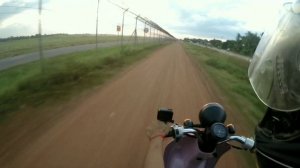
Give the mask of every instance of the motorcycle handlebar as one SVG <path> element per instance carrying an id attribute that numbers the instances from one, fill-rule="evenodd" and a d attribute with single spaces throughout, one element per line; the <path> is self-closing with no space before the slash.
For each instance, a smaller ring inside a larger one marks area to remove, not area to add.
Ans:
<path id="1" fill-rule="evenodd" d="M 172 130 L 165 136 L 168 137 L 172 137 L 177 140 L 181 138 L 185 135 L 190 134 L 194 134 L 194 135 L 198 133 L 198 131 L 192 128 L 185 128 L 182 126 L 175 124 L 172 126 Z M 233 135 L 235 136 L 230 136 L 224 141 L 218 143 L 222 143 L 230 141 L 234 141 L 240 143 L 242 148 L 241 149 L 253 151 L 255 147 L 255 141 L 251 138 L 246 138 L 248 137 Z"/>
<path id="2" fill-rule="evenodd" d="M 255 142 L 252 138 L 248 138 L 243 136 L 230 136 L 227 141 L 234 141 L 238 142 L 242 144 L 242 148 L 245 150 L 249 150 L 252 151 L 255 147 Z"/>
<path id="3" fill-rule="evenodd" d="M 172 137 L 176 139 L 180 138 L 187 134 L 191 133 L 195 134 L 198 132 L 194 129 L 190 128 L 185 128 L 182 126 L 175 124 L 171 126 L 172 128 L 172 130 L 168 132 L 169 133 L 165 136 L 168 137 Z"/>

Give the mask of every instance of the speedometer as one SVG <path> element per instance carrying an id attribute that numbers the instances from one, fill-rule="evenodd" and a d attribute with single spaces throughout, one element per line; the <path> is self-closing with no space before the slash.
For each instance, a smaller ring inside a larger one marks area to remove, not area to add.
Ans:
<path id="1" fill-rule="evenodd" d="M 227 128 L 226 128 L 224 124 L 220 123 L 216 123 L 212 125 L 211 128 L 211 133 L 212 137 L 219 141 L 224 140 L 227 138 L 228 134 Z"/>

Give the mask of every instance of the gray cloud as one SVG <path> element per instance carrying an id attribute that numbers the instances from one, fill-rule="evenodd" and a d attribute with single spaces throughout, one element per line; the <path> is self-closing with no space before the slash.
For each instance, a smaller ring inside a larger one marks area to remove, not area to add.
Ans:
<path id="1" fill-rule="evenodd" d="M 0 8 L 1 9 L 0 16 L 0 22 L 1 22 L 10 17 L 17 14 L 29 9 L 32 8 L 36 7 L 37 9 L 37 2 L 33 3 L 34 2 L 29 2 L 25 3 L 21 1 L 18 2 L 14 0 L 13 0 L 6 2 L 1 5 Z"/>
<path id="2" fill-rule="evenodd" d="M 184 25 L 176 28 L 181 33 L 188 34 L 205 37 L 210 38 L 231 39 L 235 38 L 237 33 L 242 33 L 246 31 L 241 27 L 242 23 L 238 21 L 226 19 L 227 18 L 208 18 L 204 20 L 195 20 Z"/>
<path id="3" fill-rule="evenodd" d="M 21 0 L 17 1 L 15 0 L 11 0 L 6 2 L 1 5 L 0 6 L 0 23 L 5 20 L 11 17 L 12 16 L 22 12 L 26 10 L 34 9 L 38 10 L 38 0 L 33 0 L 30 2 Z M 50 0 L 43 0 L 43 4 L 47 3 Z"/>
<path id="4" fill-rule="evenodd" d="M 229 39 L 233 39 L 236 37 L 237 33 L 243 33 L 247 31 L 242 27 L 245 23 L 242 21 L 235 20 L 228 18 L 212 16 L 209 16 L 209 12 L 208 10 L 196 11 L 183 9 L 177 6 L 176 9 L 179 13 L 178 13 L 182 24 L 179 26 L 172 27 L 176 32 L 195 36 L 199 36 L 208 38 Z"/>

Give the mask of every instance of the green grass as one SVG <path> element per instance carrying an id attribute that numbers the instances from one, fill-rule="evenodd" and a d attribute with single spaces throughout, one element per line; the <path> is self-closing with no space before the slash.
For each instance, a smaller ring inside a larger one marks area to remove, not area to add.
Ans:
<path id="1" fill-rule="evenodd" d="M 261 119 L 265 111 L 265 107 L 260 101 L 255 94 L 248 79 L 247 72 L 249 62 L 241 59 L 223 54 L 211 49 L 193 45 L 189 44 L 184 44 L 185 48 L 190 55 L 194 57 L 198 64 L 205 69 L 214 82 L 221 91 L 222 96 L 226 98 L 226 103 L 231 106 L 234 106 L 238 111 L 235 112 L 239 119 L 242 119 L 241 123 L 247 128 L 249 132 L 252 132 L 257 124 Z M 250 167 L 255 167 L 256 160 L 254 156 L 248 154 L 250 153 L 242 152 L 237 155 L 242 159 L 243 166 Z M 243 122 L 246 121 L 247 123 Z"/>
<path id="2" fill-rule="evenodd" d="M 226 55 L 210 49 L 198 46 L 190 45 L 186 44 L 185 47 L 187 51 L 199 61 L 199 62 L 206 70 L 215 82 L 224 93 L 228 100 L 235 105 L 241 114 L 240 115 L 244 116 L 248 120 L 250 125 L 254 127 L 258 122 L 261 118 L 264 112 L 265 107 L 260 101 L 255 94 L 248 79 L 247 72 L 249 62 L 233 57 Z"/>
<path id="3" fill-rule="evenodd" d="M 72 35 L 64 34 L 56 34 L 54 35 L 49 35 L 43 36 L 42 40 L 43 48 L 47 50 L 48 49 L 70 46 L 95 43 L 96 39 L 95 40 L 95 35 L 83 34 Z M 29 38 L 21 39 L 11 39 L 7 41 L 0 41 L 0 59 L 1 59 L 18 55 L 38 51 L 38 37 L 27 37 Z M 99 35 L 98 38 L 98 42 L 107 42 L 118 41 L 120 37 L 111 35 Z M 127 40 L 131 37 L 125 37 L 125 40 Z"/>
<path id="4" fill-rule="evenodd" d="M 101 84 L 106 80 L 118 72 L 123 68 L 144 57 L 162 45 L 153 43 L 152 44 L 132 46 L 127 45 L 121 53 L 119 47 L 106 48 L 70 54 L 63 56 L 44 60 L 44 72 L 42 72 L 40 62 L 35 62 L 10 69 L 0 72 L 0 121 L 3 121 L 11 115 L 11 112 L 17 111 L 23 107 L 34 107 L 45 104 L 51 104 L 67 100 L 72 96 L 76 95 L 82 91 Z"/>

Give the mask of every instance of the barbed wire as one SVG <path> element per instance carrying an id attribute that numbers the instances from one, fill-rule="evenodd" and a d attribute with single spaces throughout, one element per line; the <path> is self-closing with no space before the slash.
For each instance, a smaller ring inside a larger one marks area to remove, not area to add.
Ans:
<path id="1" fill-rule="evenodd" d="M 118 7 L 126 12 L 126 11 L 131 14 L 137 17 L 135 18 L 137 19 L 141 22 L 146 23 L 144 24 L 151 26 L 149 27 L 153 27 L 153 28 L 158 30 L 172 38 L 176 38 L 157 24 L 151 20 L 147 18 L 143 17 L 140 15 L 136 14 L 136 13 L 131 11 L 131 10 L 128 9 L 130 8 L 125 8 L 120 5 L 116 3 L 111 1 L 112 0 L 106 0 L 110 3 Z"/>

